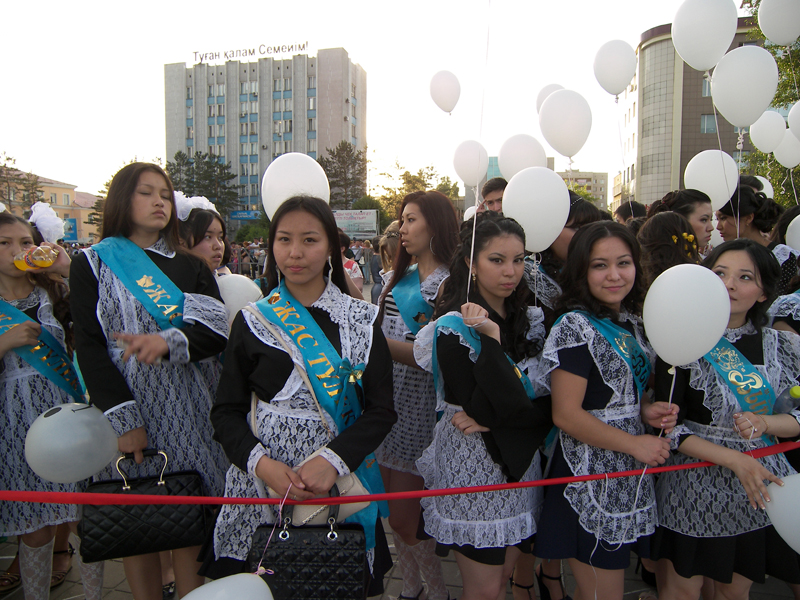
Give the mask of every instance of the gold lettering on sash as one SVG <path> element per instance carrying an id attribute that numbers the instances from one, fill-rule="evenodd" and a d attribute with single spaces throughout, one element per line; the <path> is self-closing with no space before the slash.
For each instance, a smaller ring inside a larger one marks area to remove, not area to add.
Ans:
<path id="1" fill-rule="evenodd" d="M 147 289 L 144 290 L 147 296 L 157 304 L 161 300 L 162 296 L 168 299 L 170 298 L 165 289 L 164 291 L 159 284 L 156 288 L 151 290 Z"/>
<path id="2" fill-rule="evenodd" d="M 744 395 L 749 394 L 752 390 L 761 388 L 763 386 L 763 382 L 760 376 L 754 373 L 748 374 L 743 374 L 738 371 L 733 370 L 728 373 L 728 380 L 736 386 L 736 390 L 739 395 Z"/>
<path id="3" fill-rule="evenodd" d="M 162 298 L 170 299 L 172 297 L 159 284 L 155 284 L 151 276 L 145 275 L 135 282 L 141 287 L 149 298 L 154 301 L 157 307 L 161 309 L 163 315 L 169 318 L 170 324 L 175 317 L 182 316 L 182 312 L 169 315 L 178 308 L 178 305 L 171 305 L 159 304 Z M 155 286 L 155 289 L 146 289 Z"/>
<path id="4" fill-rule="evenodd" d="M 141 278 L 142 279 L 136 280 L 137 286 L 138 285 L 143 288 L 151 287 L 153 285 L 153 281 L 151 276 L 145 275 Z"/>
<path id="5" fill-rule="evenodd" d="M 301 343 L 301 340 L 307 339 L 311 339 L 313 343 L 310 347 L 313 347 L 318 346 L 318 342 L 312 338 L 314 337 L 307 333 L 306 333 L 299 336 L 296 341 L 297 345 L 302 348 L 305 349 L 307 346 Z"/>
<path id="6" fill-rule="evenodd" d="M 180 312 L 177 313 L 173 313 L 175 314 L 169 316 L 169 322 L 171 323 L 175 318 L 180 317 L 184 314 Z"/>
<path id="7" fill-rule="evenodd" d="M 289 305 L 287 301 L 287 305 L 283 307 L 277 307 L 273 309 L 276 315 L 280 318 L 282 323 L 286 323 L 286 319 L 290 316 L 292 316 L 299 319 L 300 318 L 295 309 Z"/>
<path id="8" fill-rule="evenodd" d="M 286 323 L 286 328 L 292 336 L 296 335 L 297 333 L 306 329 L 306 327 L 297 323 Z"/>
<path id="9" fill-rule="evenodd" d="M 0 321 L 11 320 L 12 318 L 12 317 L 2 313 L 0 313 Z"/>
<path id="10" fill-rule="evenodd" d="M 157 304 L 157 307 L 163 309 L 163 313 L 165 316 L 170 315 L 168 314 L 179 307 L 176 305 L 165 305 Z"/>

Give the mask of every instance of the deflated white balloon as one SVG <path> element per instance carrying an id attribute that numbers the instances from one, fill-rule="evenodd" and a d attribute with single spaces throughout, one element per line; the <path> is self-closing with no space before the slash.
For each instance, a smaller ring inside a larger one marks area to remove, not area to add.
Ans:
<path id="1" fill-rule="evenodd" d="M 217 282 L 223 302 L 228 310 L 228 324 L 231 325 L 237 313 L 251 302 L 255 302 L 259 300 L 263 297 L 260 287 L 252 280 L 246 276 L 235 274 L 227 274 L 218 278 Z"/>
<path id="2" fill-rule="evenodd" d="M 450 71 L 443 70 L 436 73 L 432 78 L 430 84 L 430 93 L 432 98 L 439 108 L 450 114 L 459 100 L 461 88 L 457 77 Z"/>
<path id="3" fill-rule="evenodd" d="M 714 67 L 728 50 L 736 33 L 737 25 L 737 11 L 735 3 L 731 0 L 686 0 L 678 9 L 671 27 L 672 40 L 676 50 L 683 60 L 696 70 L 706 71 Z"/>
<path id="4" fill-rule="evenodd" d="M 464 211 L 463 220 L 465 222 L 474 217 L 477 211 L 477 207 L 475 206 L 470 206 Z"/>
<path id="5" fill-rule="evenodd" d="M 474 140 L 468 140 L 461 143 L 457 148 L 454 155 L 454 167 L 458 175 L 467 187 L 475 187 L 486 176 L 488 167 L 488 156 L 487 152 L 479 142 Z"/>
<path id="6" fill-rule="evenodd" d="M 684 175 L 685 189 L 695 189 L 703 192 L 711 199 L 712 207 L 715 211 L 720 209 L 729 201 L 737 186 L 739 177 L 737 164 L 731 156 L 718 150 L 706 150 L 693 157 L 687 165 Z"/>
<path id="7" fill-rule="evenodd" d="M 119 454 L 117 436 L 103 412 L 91 405 L 79 403 L 67 403 L 58 405 L 46 411 L 35 420 L 28 431 L 25 442 L 25 457 L 31 469 L 43 479 L 58 483 L 73 483 L 90 478 L 104 468 Z"/>
<path id="8" fill-rule="evenodd" d="M 240 573 L 209 582 L 195 589 L 185 596 L 182 600 L 273 600 L 273 596 L 268 585 L 260 576 L 250 573 Z"/>
<path id="9" fill-rule="evenodd" d="M 800 473 L 781 478 L 784 484 L 782 487 L 774 483 L 770 483 L 766 488 L 771 501 L 765 503 L 767 515 L 778 533 L 789 546 L 796 552 L 800 552 L 800 521 L 797 517 L 797 507 L 800 502 Z"/>
<path id="10" fill-rule="evenodd" d="M 766 110 L 750 128 L 749 134 L 751 141 L 756 148 L 762 152 L 767 153 L 772 153 L 782 140 L 786 130 L 786 123 L 782 115 L 775 111 L 771 110 Z"/>
<path id="11" fill-rule="evenodd" d="M 623 92 L 630 83 L 636 71 L 637 59 L 635 51 L 627 42 L 620 40 L 612 40 L 601 46 L 595 57 L 594 64 L 594 73 L 598 82 L 604 90 L 615 96 Z"/>
<path id="12" fill-rule="evenodd" d="M 509 180 L 517 173 L 525 168 L 537 166 L 543 167 L 547 165 L 546 155 L 543 147 L 535 138 L 526 134 L 518 134 L 506 140 L 499 151 L 498 158 L 498 166 L 504 178 Z"/>
<path id="13" fill-rule="evenodd" d="M 766 38 L 779 46 L 788 46 L 794 43 L 800 35 L 800 2 L 796 0 L 761 0 L 758 7 L 758 23 Z"/>
<path id="14" fill-rule="evenodd" d="M 669 365 L 684 365 L 702 357 L 714 347 L 725 332 L 730 316 L 730 299 L 726 288 L 719 276 L 709 269 L 699 265 L 683 264 L 667 269 L 654 281 L 647 293 L 643 308 L 643 318 L 646 335 L 658 355 Z M 676 302 L 676 297 L 704 299 L 701 303 Z"/>
<path id="15" fill-rule="evenodd" d="M 800 217 L 795 217 L 792 221 L 787 229 L 785 239 L 788 246 L 800 252 Z"/>
<path id="16" fill-rule="evenodd" d="M 789 112 L 787 122 L 788 120 L 789 129 L 796 137 L 800 138 L 800 102 L 796 102 Z"/>
<path id="17" fill-rule="evenodd" d="M 551 94 L 556 91 L 564 89 L 562 85 L 556 84 L 548 84 L 540 90 L 537 96 L 536 105 L 538 114 L 540 112 L 541 106 L 545 99 Z"/>
<path id="18" fill-rule="evenodd" d="M 562 231 L 569 215 L 569 191 L 562 178 L 555 172 L 545 167 L 530 167 L 519 172 L 510 179 L 503 195 L 503 212 L 505 216 L 515 218 L 523 228 L 526 235 L 526 249 L 532 252 L 541 252 L 550 246 Z"/>
<path id="19" fill-rule="evenodd" d="M 268 218 L 271 219 L 278 207 L 286 200 L 292 197 L 302 195 L 320 198 L 326 202 L 330 202 L 330 189 L 328 180 L 324 171 L 317 161 L 303 153 L 291 152 L 280 156 L 271 162 L 264 174 L 262 180 L 262 203 Z"/>
<path id="20" fill-rule="evenodd" d="M 782 141 L 773 152 L 775 159 L 784 167 L 791 169 L 800 164 L 800 141 L 792 132 L 790 128 L 786 132 Z"/>
<path id="21" fill-rule="evenodd" d="M 759 119 L 771 104 L 777 89 L 778 79 L 778 68 L 774 58 L 766 49 L 753 45 L 746 45 L 735 49 L 723 56 L 714 70 L 711 89 L 715 106 L 730 123 L 738 127 L 748 127 Z"/>
<path id="22" fill-rule="evenodd" d="M 755 176 L 763 185 L 763 193 L 769 198 L 774 198 L 774 191 L 773 187 L 769 181 L 765 177 L 759 176 Z"/>
<path id="23" fill-rule="evenodd" d="M 592 114 L 588 102 L 577 92 L 565 89 L 556 91 L 549 95 L 542 104 L 539 114 L 539 122 L 542 133 L 546 140 L 557 152 L 567 157 L 572 157 L 582 148 L 588 138 L 592 123 Z"/>

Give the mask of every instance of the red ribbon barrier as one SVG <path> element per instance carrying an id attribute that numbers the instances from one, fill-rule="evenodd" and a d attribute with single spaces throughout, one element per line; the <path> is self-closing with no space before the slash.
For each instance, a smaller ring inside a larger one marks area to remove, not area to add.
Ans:
<path id="1" fill-rule="evenodd" d="M 282 498 L 243 498 L 180 496 L 59 492 L 0 491 L 0 501 L 48 503 L 86 505 L 117 505 L 166 504 L 186 505 L 193 504 L 211 505 L 234 504 L 254 505 L 271 504 L 281 504 Z M 465 494 L 532 487 L 566 484 L 574 482 L 589 481 L 642 475 L 642 469 L 611 473 L 546 479 L 532 481 L 469 487 L 376 494 L 364 496 L 354 496 L 325 498 L 325 504 L 339 504 Z M 800 441 L 782 443 L 746 452 L 755 458 L 759 458 L 800 448 Z M 715 466 L 715 463 L 704 461 L 688 464 L 646 468 L 648 473 L 653 474 L 704 467 Z M 320 498 L 301 502 L 286 499 L 287 504 L 299 504 L 320 505 Z"/>

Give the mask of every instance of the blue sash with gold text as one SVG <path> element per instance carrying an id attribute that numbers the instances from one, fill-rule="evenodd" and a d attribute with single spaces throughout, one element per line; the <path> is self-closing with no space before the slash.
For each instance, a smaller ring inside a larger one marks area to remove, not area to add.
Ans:
<path id="1" fill-rule="evenodd" d="M 41 325 L 41 331 L 38 337 L 39 343 L 35 346 L 22 346 L 13 349 L 22 359 L 47 379 L 72 396 L 75 402 L 85 403 L 85 389 L 82 385 L 76 373 L 73 362 L 61 344 L 45 327 Z M 23 312 L 5 301 L 0 301 L 0 334 L 4 333 L 16 326 L 28 321 L 35 322 Z"/>
<path id="2" fill-rule="evenodd" d="M 439 373 L 437 351 L 437 341 L 439 330 L 443 326 L 458 332 L 474 351 L 479 355 L 482 346 L 478 332 L 473 328 L 466 325 L 461 317 L 457 315 L 451 314 L 442 316 L 436 321 L 433 346 L 433 369 L 435 389 L 438 389 L 438 381 Z M 536 394 L 532 384 L 528 377 L 516 364 L 511 357 L 506 354 L 506 357 L 512 366 L 516 375 L 520 380 L 527 394 L 528 398 L 532 400 L 536 398 Z"/>
<path id="3" fill-rule="evenodd" d="M 634 336 L 624 328 L 614 323 L 608 318 L 600 319 L 585 311 L 574 311 L 586 317 L 611 345 L 615 351 L 626 363 L 629 367 L 640 396 L 645 390 L 652 370 L 652 366 L 649 359 Z M 556 325 L 563 319 L 563 315 L 555 321 Z"/>
<path id="4" fill-rule="evenodd" d="M 365 365 L 352 366 L 349 359 L 341 357 L 305 307 L 296 300 L 282 282 L 280 286 L 255 304 L 267 320 L 286 333 L 293 341 L 302 355 L 314 393 L 321 407 L 332 417 L 340 433 L 355 422 L 362 411 L 354 385 L 360 385 Z M 378 516 L 385 517 L 389 514 L 388 505 L 385 501 L 370 503 L 367 507 L 348 517 L 345 521 L 360 523 L 364 528 L 368 548 L 375 547 L 375 527 Z M 383 483 L 374 454 L 370 453 L 354 472 L 371 494 L 384 493 Z"/>
<path id="5" fill-rule="evenodd" d="M 184 294 L 155 264 L 140 247 L 126 238 L 119 236 L 105 239 L 93 245 L 92 249 L 120 280 L 127 289 L 145 308 L 156 321 L 159 327 L 164 330 L 174 327 L 179 328 L 184 325 L 182 318 L 184 302 Z"/>
<path id="6" fill-rule="evenodd" d="M 404 275 L 395 285 L 392 290 L 393 297 L 403 320 L 405 324 L 412 333 L 416 335 L 422 327 L 429 322 L 433 314 L 433 307 L 423 298 L 420 288 L 421 283 L 417 265 L 416 264 L 409 267 Z"/>
<path id="7" fill-rule="evenodd" d="M 715 347 L 708 353 L 704 357 L 713 367 L 733 392 L 742 410 L 762 415 L 769 415 L 773 413 L 773 408 L 776 398 L 775 392 L 769 382 L 761 374 L 726 338 L 722 337 Z M 769 446 L 774 442 L 770 437 L 763 437 Z"/>

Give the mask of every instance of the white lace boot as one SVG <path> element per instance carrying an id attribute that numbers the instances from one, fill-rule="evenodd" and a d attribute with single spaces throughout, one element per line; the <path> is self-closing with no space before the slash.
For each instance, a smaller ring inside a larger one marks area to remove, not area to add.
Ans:
<path id="1" fill-rule="evenodd" d="M 407 545 L 398 534 L 393 535 L 394 544 L 397 552 L 397 564 L 403 584 L 402 592 L 399 599 L 406 599 L 415 600 L 421 597 L 423 586 L 419 566 L 413 553 L 412 548 Z"/>
<path id="2" fill-rule="evenodd" d="M 80 554 L 80 540 L 76 539 L 78 545 L 77 552 L 82 583 L 86 600 L 101 600 L 103 594 L 102 589 L 104 574 L 104 561 L 92 563 L 84 563 Z"/>
<path id="3" fill-rule="evenodd" d="M 428 539 L 408 548 L 413 554 L 416 562 L 427 585 L 427 600 L 448 600 L 449 594 L 444 579 L 441 560 L 435 553 L 436 539 Z"/>
<path id="4" fill-rule="evenodd" d="M 38 548 L 32 548 L 28 546 L 21 539 L 19 544 L 20 572 L 25 600 L 48 600 L 49 598 L 52 569 L 54 538 L 47 544 Z"/>

